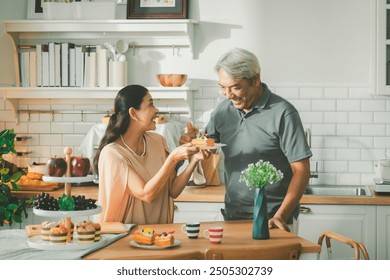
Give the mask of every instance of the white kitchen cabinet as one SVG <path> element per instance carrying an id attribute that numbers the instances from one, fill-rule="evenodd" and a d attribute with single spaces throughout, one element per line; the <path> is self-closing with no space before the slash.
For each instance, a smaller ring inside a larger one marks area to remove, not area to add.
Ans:
<path id="1" fill-rule="evenodd" d="M 377 259 L 380 260 L 389 260 L 390 258 L 390 206 L 377 206 Z"/>
<path id="2" fill-rule="evenodd" d="M 377 0 L 377 56 L 376 89 L 376 93 L 382 95 L 390 95 L 390 0 Z"/>
<path id="3" fill-rule="evenodd" d="M 174 223 L 183 223 L 191 221 L 203 222 L 210 221 L 224 221 L 223 217 L 220 211 L 221 208 L 224 208 L 224 203 L 210 202 L 175 202 Z"/>
<path id="4" fill-rule="evenodd" d="M 317 243 L 321 233 L 327 231 L 332 231 L 346 236 L 355 240 L 360 241 L 365 245 L 371 259 L 376 259 L 377 253 L 377 243 L 376 230 L 377 226 L 376 213 L 376 206 L 368 205 L 314 205 L 304 204 L 301 209 L 301 213 L 299 217 L 299 228 L 298 235 L 313 242 Z M 349 246 L 331 239 L 332 254 L 334 259 L 354 259 L 354 250 Z M 321 259 L 328 259 L 325 241 L 321 251 Z M 390 218 L 390 211 L 387 211 L 388 218 Z"/>
<path id="5" fill-rule="evenodd" d="M 198 23 L 193 20 L 178 20 L 80 20 L 20 20 L 3 22 L 5 32 L 14 40 L 14 57 L 16 62 L 18 55 L 18 46 L 22 44 L 32 44 L 52 42 L 71 42 L 77 44 L 93 44 L 114 43 L 119 39 L 125 40 L 130 46 L 130 51 L 134 53 L 137 48 L 150 47 L 189 48 L 190 54 L 194 56 L 194 25 Z M 90 99 L 113 99 L 119 89 L 110 87 L 105 88 L 65 87 L 4 87 L 0 89 L 4 99 L 9 101 L 17 119 L 21 102 L 34 100 L 43 101 L 60 102 L 65 99 Z M 191 118 L 192 106 L 192 92 L 196 89 L 187 87 L 174 88 L 154 87 L 148 87 L 154 99 L 178 103 L 180 108 L 182 103 Z"/>

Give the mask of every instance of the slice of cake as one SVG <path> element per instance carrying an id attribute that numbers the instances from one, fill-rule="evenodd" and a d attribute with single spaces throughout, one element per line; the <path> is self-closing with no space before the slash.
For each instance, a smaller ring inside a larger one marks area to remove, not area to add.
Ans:
<path id="1" fill-rule="evenodd" d="M 190 142 L 195 146 L 201 147 L 204 146 L 214 146 L 215 144 L 215 140 L 212 138 L 208 138 L 208 136 L 207 134 L 203 134 L 198 138 L 194 139 Z"/>
<path id="2" fill-rule="evenodd" d="M 169 246 L 174 244 L 174 237 L 172 233 L 168 233 L 164 232 L 163 233 L 155 237 L 154 241 L 154 245 L 159 246 Z"/>
<path id="3" fill-rule="evenodd" d="M 63 226 L 61 226 L 57 224 L 57 225 L 53 227 L 50 229 L 49 240 L 51 244 L 56 245 L 66 245 L 67 235 L 67 229 Z"/>

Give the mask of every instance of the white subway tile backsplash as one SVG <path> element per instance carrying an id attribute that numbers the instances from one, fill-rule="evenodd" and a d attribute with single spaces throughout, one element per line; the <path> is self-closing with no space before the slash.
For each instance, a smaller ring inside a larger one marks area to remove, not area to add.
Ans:
<path id="1" fill-rule="evenodd" d="M 311 111 L 311 100 L 299 99 L 292 99 L 288 101 L 298 110 L 298 112 L 302 113 L 303 112 L 307 112 Z"/>
<path id="2" fill-rule="evenodd" d="M 343 173 L 348 172 L 348 161 L 344 161 L 339 160 L 335 161 L 325 161 L 324 164 L 324 172 L 330 172 L 339 173 Z"/>
<path id="3" fill-rule="evenodd" d="M 55 122 L 51 122 L 53 123 L 50 123 L 51 127 L 51 133 L 56 133 L 69 134 L 74 133 L 74 124 L 70 122 L 64 123 L 66 122 L 59 123 Z"/>
<path id="4" fill-rule="evenodd" d="M 70 134 L 66 134 L 64 135 L 63 136 L 63 145 L 66 146 L 79 146 L 81 142 L 82 142 L 85 137 L 85 135 L 81 134 L 76 134 L 68 135 Z"/>
<path id="5" fill-rule="evenodd" d="M 327 148 L 348 148 L 348 137 L 342 136 L 327 136 L 325 137 L 324 138 L 324 147 Z"/>
<path id="6" fill-rule="evenodd" d="M 390 112 L 374 112 L 374 123 L 379 124 L 389 124 L 390 120 Z"/>
<path id="7" fill-rule="evenodd" d="M 30 121 L 27 125 L 28 125 L 28 133 L 42 134 L 42 133 L 46 134 L 51 132 L 50 126 L 50 122 L 35 122 Z"/>
<path id="8" fill-rule="evenodd" d="M 338 173 L 336 179 L 336 184 L 339 185 L 360 185 L 360 174 L 358 173 Z"/>
<path id="9" fill-rule="evenodd" d="M 373 171 L 373 165 L 371 161 L 349 161 L 349 168 L 348 172 L 351 173 L 372 173 Z"/>
<path id="10" fill-rule="evenodd" d="M 324 112 L 324 123 L 347 123 L 348 121 L 348 113 L 346 112 Z"/>
<path id="11" fill-rule="evenodd" d="M 312 103 L 312 110 L 314 111 L 318 111 L 325 112 L 325 111 L 329 112 L 336 111 L 336 101 L 334 100 L 313 100 Z"/>
<path id="12" fill-rule="evenodd" d="M 386 150 L 384 149 L 375 149 L 370 148 L 366 149 L 361 149 L 361 159 L 364 160 L 376 161 L 382 159 L 386 157 Z"/>
<path id="13" fill-rule="evenodd" d="M 350 90 L 346 87 L 342 87 L 338 88 L 331 87 L 333 88 L 324 88 L 324 98 L 327 99 L 347 99 L 348 97 L 348 90 Z"/>
<path id="14" fill-rule="evenodd" d="M 331 135 L 336 135 L 336 124 L 318 124 L 312 127 L 312 134 L 315 135 L 324 135 L 322 136 Z"/>
<path id="15" fill-rule="evenodd" d="M 371 137 L 362 136 L 360 137 L 349 137 L 349 148 L 369 149 L 370 149 L 373 147 L 374 139 L 375 138 Z"/>
<path id="16" fill-rule="evenodd" d="M 359 160 L 361 157 L 361 150 L 359 149 L 336 149 L 336 159 L 339 160 Z"/>
<path id="17" fill-rule="evenodd" d="M 49 146 L 58 145 L 62 145 L 62 135 L 60 134 L 40 134 L 39 137 L 39 144 L 42 146 Z"/>
<path id="18" fill-rule="evenodd" d="M 364 100 L 361 105 L 362 105 L 362 110 L 360 111 L 378 112 L 387 110 L 386 109 L 386 103 L 381 100 Z"/>
<path id="19" fill-rule="evenodd" d="M 300 116 L 303 123 L 313 123 L 311 124 L 318 123 L 323 123 L 324 121 L 323 113 L 321 112 L 300 112 Z"/>
<path id="20" fill-rule="evenodd" d="M 360 124 L 338 124 L 337 127 L 337 135 L 346 136 L 359 136 L 360 134 Z"/>
<path id="21" fill-rule="evenodd" d="M 360 99 L 358 100 L 365 99 L 372 99 L 372 96 L 370 88 L 350 88 L 349 91 L 349 98 L 352 99 Z"/>
<path id="22" fill-rule="evenodd" d="M 303 87 L 299 89 L 299 96 L 300 98 L 309 99 L 307 98 L 314 99 L 323 99 L 324 95 L 324 90 L 321 86 L 321 88 L 313 87 Z"/>
<path id="23" fill-rule="evenodd" d="M 299 99 L 299 88 L 295 87 L 275 87 L 274 91 L 272 91 L 278 95 L 279 95 L 288 100 L 297 99 Z"/>
<path id="24" fill-rule="evenodd" d="M 365 123 L 373 123 L 373 113 L 371 112 L 349 112 L 348 115 L 349 123 L 356 123 L 360 124 Z"/>
<path id="25" fill-rule="evenodd" d="M 361 110 L 361 101 L 359 100 L 337 100 L 337 111 L 344 111 L 348 112 L 350 111 L 354 111 L 356 112 Z"/>
<path id="26" fill-rule="evenodd" d="M 362 135 L 365 136 L 385 136 L 386 134 L 386 126 L 384 125 L 366 124 L 363 124 L 365 125 L 362 125 Z"/>

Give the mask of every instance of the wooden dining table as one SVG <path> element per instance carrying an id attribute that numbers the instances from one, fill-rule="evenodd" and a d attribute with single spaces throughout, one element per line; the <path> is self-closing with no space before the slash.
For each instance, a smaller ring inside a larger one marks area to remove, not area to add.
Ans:
<path id="1" fill-rule="evenodd" d="M 199 256 L 203 256 L 206 250 L 215 246 L 232 246 L 251 248 L 284 244 L 290 244 L 299 242 L 302 246 L 302 250 L 300 259 L 315 259 L 321 248 L 318 244 L 311 242 L 293 234 L 279 229 L 270 229 L 270 239 L 262 240 L 256 240 L 252 238 L 252 220 L 236 220 L 232 221 L 201 222 L 199 236 L 197 239 L 190 239 L 181 229 L 183 223 L 163 224 L 138 225 L 131 229 L 130 234 L 103 248 L 89 254 L 82 259 L 88 260 L 145 260 L 176 259 L 193 254 Z M 177 246 L 161 249 L 148 249 L 136 247 L 130 244 L 133 239 L 134 233 L 138 232 L 147 227 L 154 229 L 155 233 L 170 232 L 174 231 L 174 238 L 179 241 Z M 203 236 L 203 231 L 212 226 L 223 226 L 223 238 L 221 244 L 211 244 L 209 240 Z"/>

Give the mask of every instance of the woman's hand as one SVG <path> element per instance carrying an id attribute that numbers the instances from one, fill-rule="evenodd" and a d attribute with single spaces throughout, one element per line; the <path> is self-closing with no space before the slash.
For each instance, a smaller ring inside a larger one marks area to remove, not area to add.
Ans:
<path id="1" fill-rule="evenodd" d="M 198 161 L 200 161 L 205 160 L 209 158 L 212 152 L 210 150 L 206 149 L 200 149 L 200 151 L 196 154 L 194 155 L 194 159 Z"/>
<path id="2" fill-rule="evenodd" d="M 199 153 L 199 148 L 192 145 L 193 144 L 187 143 L 176 148 L 171 152 L 169 156 L 176 162 L 178 162 L 182 160 L 186 160 L 190 158 L 193 155 Z"/>

